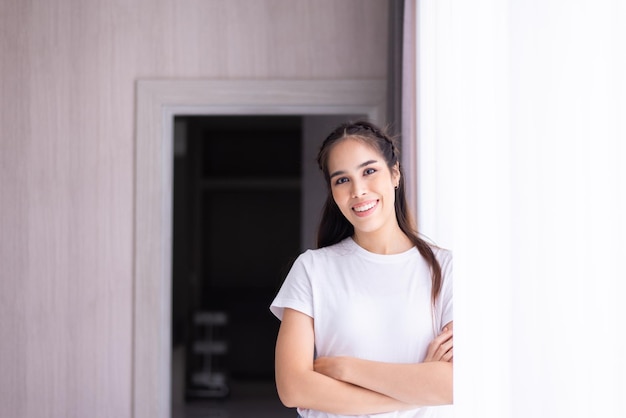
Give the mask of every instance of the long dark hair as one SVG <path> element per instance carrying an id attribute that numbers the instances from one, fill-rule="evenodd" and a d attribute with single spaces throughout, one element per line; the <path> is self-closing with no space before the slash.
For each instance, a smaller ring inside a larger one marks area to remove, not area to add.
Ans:
<path id="1" fill-rule="evenodd" d="M 395 213 L 400 228 L 415 246 L 430 266 L 432 285 L 431 299 L 434 306 L 441 289 L 441 267 L 433 252 L 431 245 L 419 237 L 407 203 L 404 177 L 399 159 L 400 155 L 394 138 L 370 122 L 359 121 L 340 125 L 324 140 L 317 157 L 318 164 L 324 175 L 328 189 L 327 196 L 318 230 L 317 241 L 317 247 L 321 248 L 335 244 L 354 234 L 354 227 L 343 215 L 334 201 L 330 187 L 330 174 L 328 170 L 328 159 L 333 146 L 348 137 L 360 140 L 377 150 L 383 157 L 390 171 L 399 170 L 400 179 L 395 198 Z"/>

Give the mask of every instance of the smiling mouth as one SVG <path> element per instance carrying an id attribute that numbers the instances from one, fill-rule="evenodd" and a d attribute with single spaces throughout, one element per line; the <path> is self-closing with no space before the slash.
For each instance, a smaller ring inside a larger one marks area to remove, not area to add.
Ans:
<path id="1" fill-rule="evenodd" d="M 369 211 L 373 209 L 378 204 L 378 200 L 375 200 L 364 204 L 353 207 L 352 210 L 358 214 L 365 214 Z"/>

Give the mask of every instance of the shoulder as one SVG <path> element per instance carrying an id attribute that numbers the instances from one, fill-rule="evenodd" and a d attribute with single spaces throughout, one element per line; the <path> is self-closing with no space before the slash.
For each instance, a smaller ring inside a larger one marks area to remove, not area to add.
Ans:
<path id="1" fill-rule="evenodd" d="M 353 242 L 350 237 L 344 240 L 330 246 L 314 249 L 310 249 L 301 254 L 299 258 L 304 262 L 328 260 L 329 261 L 337 259 L 354 254 L 355 250 Z"/>
<path id="2" fill-rule="evenodd" d="M 330 246 L 314 249 L 309 249 L 299 255 L 293 265 L 292 270 L 297 271 L 304 271 L 309 276 L 325 275 L 328 271 L 345 266 L 350 263 L 350 254 L 354 254 L 354 251 L 350 249 L 350 245 L 345 240 Z"/>
<path id="3" fill-rule="evenodd" d="M 439 247 L 435 246 L 431 246 L 434 254 L 441 268 L 443 274 L 446 276 L 451 274 L 452 268 L 453 256 L 452 251 Z"/>
<path id="4" fill-rule="evenodd" d="M 432 249 L 435 256 L 440 263 L 443 262 L 450 262 L 452 259 L 452 251 L 450 250 L 435 246 L 431 246 Z"/>

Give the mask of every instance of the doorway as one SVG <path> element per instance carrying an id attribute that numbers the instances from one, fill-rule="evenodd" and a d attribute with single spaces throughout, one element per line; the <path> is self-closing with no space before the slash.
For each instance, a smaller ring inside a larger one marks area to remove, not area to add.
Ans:
<path id="1" fill-rule="evenodd" d="M 302 155 L 302 116 L 263 115 L 257 116 L 181 115 L 174 118 L 174 159 L 172 285 L 172 414 L 174 418 L 255 415 L 259 410 L 271 417 L 290 417 L 295 414 L 281 405 L 274 388 L 274 344 L 280 322 L 269 313 L 268 308 L 292 262 L 301 251 Z"/>

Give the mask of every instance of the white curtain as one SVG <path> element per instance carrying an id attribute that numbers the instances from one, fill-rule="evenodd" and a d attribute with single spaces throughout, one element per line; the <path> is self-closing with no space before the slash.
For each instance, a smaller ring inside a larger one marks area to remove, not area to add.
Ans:
<path id="1" fill-rule="evenodd" d="M 417 169 L 417 210 L 420 231 L 441 245 L 452 249 L 455 255 L 455 417 L 626 417 L 626 188 L 626 3 L 622 0 L 418 0 L 416 4 L 407 0 L 407 13 L 413 13 L 416 40 L 416 102 L 413 108 L 405 103 L 404 116 L 417 121 L 417 143 L 413 156 Z"/>

